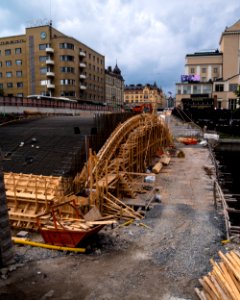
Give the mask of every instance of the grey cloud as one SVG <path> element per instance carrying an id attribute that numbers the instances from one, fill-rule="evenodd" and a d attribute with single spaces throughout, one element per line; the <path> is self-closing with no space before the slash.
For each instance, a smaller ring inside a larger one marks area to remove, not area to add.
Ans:
<path id="1" fill-rule="evenodd" d="M 89 1 L 69 0 L 45 0 L 44 2 L 36 0 L 16 0 L 6 1 L 2 0 L 0 9 L 1 21 L 0 36 L 24 33 L 24 29 L 28 20 L 47 18 L 53 18 L 53 26 L 65 33 L 80 40 L 105 56 L 107 65 L 115 65 L 116 59 L 127 84 L 136 83 L 156 82 L 165 90 L 175 92 L 175 85 L 184 69 L 185 54 L 204 49 L 216 49 L 222 32 L 226 26 L 230 26 L 239 19 L 240 4 L 238 0 L 180 0 L 153 0 L 149 1 L 143 0 L 93 0 Z"/>

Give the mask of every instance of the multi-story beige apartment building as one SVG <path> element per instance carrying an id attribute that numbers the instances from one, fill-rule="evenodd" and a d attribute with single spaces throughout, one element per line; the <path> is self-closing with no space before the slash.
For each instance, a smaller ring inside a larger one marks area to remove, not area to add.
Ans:
<path id="1" fill-rule="evenodd" d="M 116 65 L 113 70 L 110 66 L 105 70 L 105 94 L 106 104 L 111 107 L 115 110 L 121 110 L 123 106 L 124 102 L 124 80 L 121 74 L 121 70 L 119 68 L 116 63 Z"/>
<path id="2" fill-rule="evenodd" d="M 89 47 L 75 39 L 64 34 L 52 27 L 51 23 L 48 25 L 26 28 L 26 33 L 22 35 L 6 37 L 0 38 L 0 89 L 1 93 L 7 96 L 49 95 L 57 97 L 61 96 L 98 102 L 105 102 L 105 57 Z"/>
<path id="3" fill-rule="evenodd" d="M 164 96 L 162 91 L 163 90 L 158 87 L 156 83 L 152 84 L 154 85 L 148 84 L 144 85 L 140 84 L 134 85 L 135 84 L 126 85 L 124 91 L 124 104 L 131 107 L 136 105 L 140 105 L 146 103 L 151 103 L 154 109 L 163 107 Z"/>
<path id="4" fill-rule="evenodd" d="M 215 108 L 219 108 L 234 109 L 238 107 L 238 98 L 235 92 L 240 84 L 240 20 L 230 27 L 226 27 L 220 38 L 220 49 L 218 50 L 203 52 L 197 52 L 193 54 L 186 54 L 185 73 L 181 78 L 181 82 L 176 84 L 177 91 L 176 96 L 176 105 L 181 104 L 181 99 L 190 99 L 198 101 L 202 99 L 214 99 L 214 104 Z"/>

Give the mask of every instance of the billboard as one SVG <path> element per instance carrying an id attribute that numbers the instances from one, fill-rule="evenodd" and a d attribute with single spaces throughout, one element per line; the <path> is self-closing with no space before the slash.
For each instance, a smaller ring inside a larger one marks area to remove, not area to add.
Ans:
<path id="1" fill-rule="evenodd" d="M 181 75 L 181 82 L 200 82 L 200 75 Z"/>

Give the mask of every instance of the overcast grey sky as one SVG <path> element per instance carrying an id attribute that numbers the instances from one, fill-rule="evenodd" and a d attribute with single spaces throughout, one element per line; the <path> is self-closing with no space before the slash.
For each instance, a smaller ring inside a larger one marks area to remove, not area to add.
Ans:
<path id="1" fill-rule="evenodd" d="M 157 82 L 167 94 L 169 90 L 175 94 L 175 83 L 180 81 L 180 75 L 184 73 L 185 55 L 196 51 L 214 49 L 218 49 L 220 36 L 226 26 L 230 26 L 240 19 L 240 0 L 83 0 L 0 0 L 0 36 L 5 36 L 21 34 L 25 33 L 25 28 L 44 19 L 48 20 L 52 19 L 54 27 L 62 32 L 79 40 L 105 56 L 106 67 L 110 65 L 114 66 L 117 60 L 126 84 L 149 83 Z"/>

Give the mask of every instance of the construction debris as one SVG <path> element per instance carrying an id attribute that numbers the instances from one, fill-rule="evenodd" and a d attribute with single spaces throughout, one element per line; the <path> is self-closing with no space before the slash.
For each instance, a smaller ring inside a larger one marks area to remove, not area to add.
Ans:
<path id="1" fill-rule="evenodd" d="M 206 276 L 198 280 L 202 286 L 202 290 L 195 288 L 196 293 L 201 300 L 213 300 L 217 299 L 222 300 L 235 300 L 240 299 L 240 253 L 237 251 L 232 251 L 224 255 L 220 250 L 219 254 L 221 261 L 217 263 L 211 259 L 210 261 L 213 267 L 212 271 Z"/>

